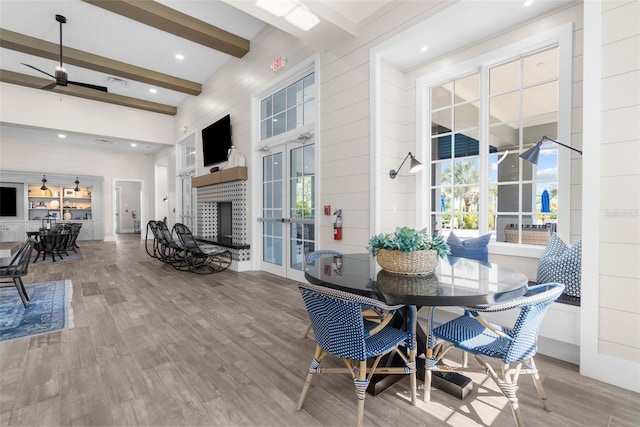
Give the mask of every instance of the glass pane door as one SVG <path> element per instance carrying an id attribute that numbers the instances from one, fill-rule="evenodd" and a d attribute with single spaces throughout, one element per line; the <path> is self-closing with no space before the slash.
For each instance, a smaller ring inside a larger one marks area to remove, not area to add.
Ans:
<path id="1" fill-rule="evenodd" d="M 262 160 L 262 185 L 263 201 L 261 222 L 262 226 L 262 270 L 297 280 L 304 280 L 303 265 L 304 256 L 315 248 L 315 145 L 311 143 L 302 146 L 298 143 L 284 145 L 264 154 Z"/>
<path id="2" fill-rule="evenodd" d="M 192 233 L 196 234 L 196 230 L 194 228 L 194 219 L 195 197 L 195 193 L 192 189 L 191 184 L 192 179 L 191 175 L 182 178 L 182 207 L 181 222 L 190 229 Z"/>

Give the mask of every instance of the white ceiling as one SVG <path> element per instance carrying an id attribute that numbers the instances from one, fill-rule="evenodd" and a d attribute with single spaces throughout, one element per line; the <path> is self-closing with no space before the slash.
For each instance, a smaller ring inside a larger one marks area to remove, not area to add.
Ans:
<path id="1" fill-rule="evenodd" d="M 193 81 L 202 83 L 231 57 L 215 50 L 137 22 L 106 10 L 78 0 L 0 0 L 0 27 L 58 44 L 59 40 L 59 24 L 55 19 L 56 13 L 67 17 L 67 23 L 63 25 L 63 45 L 145 68 Z M 191 1 L 161 0 L 162 4 L 250 40 L 264 27 L 264 23 L 220 1 Z M 110 75 L 65 64 L 69 80 L 106 86 L 110 93 L 176 106 L 185 101 L 189 95 L 157 87 L 157 93 L 150 93 L 148 84 L 127 80 L 127 86 L 109 81 Z M 42 78 L 46 76 L 21 64 L 26 63 L 53 74 L 58 62 L 2 48 L 0 52 L 0 68 Z M 180 61 L 175 58 L 176 53 L 184 54 L 184 60 Z"/>
<path id="2" fill-rule="evenodd" d="M 55 43 L 59 43 L 59 24 L 55 19 L 56 13 L 67 17 L 67 23 L 63 25 L 63 45 L 182 78 L 203 83 L 231 57 L 225 54 L 164 32 L 79 0 L 0 0 L 0 27 Z M 523 1 L 464 0 L 457 2 L 445 0 L 440 6 L 444 11 L 385 43 L 382 53 L 386 60 L 407 69 L 559 7 L 565 6 L 570 0 L 538 0 L 529 8 L 522 7 Z M 321 18 L 320 25 L 307 32 L 301 31 L 284 20 L 271 15 L 256 6 L 254 0 L 157 0 L 167 6 L 250 40 L 267 24 L 275 26 L 323 49 L 329 49 L 337 43 L 356 35 L 359 27 L 368 20 L 387 13 L 405 0 L 301 0 L 307 7 Z M 109 77 L 118 77 L 73 66 L 65 65 L 70 80 L 107 86 L 110 93 L 176 106 L 193 96 L 157 87 L 157 93 L 150 93 L 150 85 L 129 80 L 124 85 L 110 81 Z M 41 58 L 0 47 L 0 68 L 39 77 L 45 76 L 21 64 L 26 63 L 52 73 L 57 65 L 56 61 Z M 24 128 L 12 128 L 3 123 L 0 131 L 4 135 L 24 133 Z M 85 143 L 96 144 L 96 136 L 77 136 Z M 128 140 L 105 145 L 121 148 L 128 145 Z M 182 53 L 186 59 L 180 61 L 175 59 L 175 53 Z M 419 52 L 422 45 L 429 45 L 427 53 Z M 152 144 L 146 144 L 151 152 L 157 148 Z M 46 130 L 37 130 L 41 137 L 45 137 Z"/>

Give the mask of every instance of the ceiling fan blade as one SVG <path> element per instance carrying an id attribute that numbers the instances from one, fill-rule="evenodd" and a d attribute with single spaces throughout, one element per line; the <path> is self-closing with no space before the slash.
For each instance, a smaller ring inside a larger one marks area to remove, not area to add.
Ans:
<path id="1" fill-rule="evenodd" d="M 108 91 L 107 87 L 86 83 L 67 81 L 68 84 L 70 84 L 74 85 L 88 88 L 105 92 L 109 92 Z"/>
<path id="2" fill-rule="evenodd" d="M 21 64 L 26 66 L 35 70 L 51 77 L 55 79 L 56 78 L 55 76 L 44 71 L 31 65 L 25 63 L 21 63 Z"/>

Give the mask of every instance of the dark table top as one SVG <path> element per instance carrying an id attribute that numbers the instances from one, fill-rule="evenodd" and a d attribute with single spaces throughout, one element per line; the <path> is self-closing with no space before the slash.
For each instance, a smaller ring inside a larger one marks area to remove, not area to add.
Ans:
<path id="1" fill-rule="evenodd" d="M 250 245 L 243 243 L 241 244 L 233 241 L 233 239 L 225 237 L 218 237 L 214 238 L 206 237 L 195 235 L 194 238 L 199 241 L 204 243 L 209 244 L 220 246 L 233 249 L 250 249 Z"/>
<path id="2" fill-rule="evenodd" d="M 491 303 L 513 299 L 526 293 L 528 279 L 524 274 L 500 265 L 481 262 L 464 258 L 449 257 L 439 260 L 435 272 L 429 275 L 397 275 L 381 270 L 374 259 L 367 253 L 362 254 L 345 254 L 339 259 L 329 255 L 322 256 L 313 263 L 305 264 L 305 277 L 310 283 L 375 298 L 390 304 L 400 304 L 422 306 L 455 306 Z"/>

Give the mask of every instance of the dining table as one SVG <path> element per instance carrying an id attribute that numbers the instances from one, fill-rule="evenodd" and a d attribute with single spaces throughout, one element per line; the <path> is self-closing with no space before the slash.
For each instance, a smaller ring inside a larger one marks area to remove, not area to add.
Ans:
<path id="1" fill-rule="evenodd" d="M 28 237 L 34 239 L 36 243 L 35 249 L 37 252 L 33 262 L 35 264 L 42 253 L 42 261 L 44 261 L 47 254 L 50 254 L 53 262 L 56 262 L 56 254 L 62 261 L 62 256 L 61 252 L 63 250 L 64 239 L 68 236 L 68 232 L 58 228 L 53 228 L 49 229 L 41 229 L 37 231 L 27 231 L 26 233 Z"/>
<path id="2" fill-rule="evenodd" d="M 354 253 L 356 254 L 326 255 L 304 265 L 305 278 L 309 283 L 377 299 L 390 305 L 414 306 L 420 311 L 419 318 L 423 320 L 424 328 L 419 323 L 416 328 L 416 338 L 419 355 L 423 350 L 425 358 L 418 358 L 418 377 L 424 379 L 425 362 L 434 361 L 432 351 L 435 346 L 435 339 L 432 335 L 434 312 L 437 307 L 450 307 L 497 303 L 517 298 L 527 293 L 528 278 L 522 273 L 504 265 L 451 256 L 440 259 L 434 271 L 430 274 L 410 275 L 394 274 L 381 269 L 369 253 Z M 392 384 L 396 380 L 391 376 L 373 381 L 368 391 L 372 394 L 378 394 Z M 394 363 L 390 357 L 387 363 Z"/>

